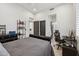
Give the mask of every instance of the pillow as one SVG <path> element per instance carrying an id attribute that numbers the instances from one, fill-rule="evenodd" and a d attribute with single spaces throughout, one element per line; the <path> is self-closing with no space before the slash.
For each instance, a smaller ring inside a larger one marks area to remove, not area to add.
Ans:
<path id="1" fill-rule="evenodd" d="M 9 37 L 17 37 L 16 31 L 9 31 Z"/>
<path id="2" fill-rule="evenodd" d="M 10 56 L 10 55 L 6 49 L 5 49 L 1 43 L 0 44 L 0 56 Z"/>

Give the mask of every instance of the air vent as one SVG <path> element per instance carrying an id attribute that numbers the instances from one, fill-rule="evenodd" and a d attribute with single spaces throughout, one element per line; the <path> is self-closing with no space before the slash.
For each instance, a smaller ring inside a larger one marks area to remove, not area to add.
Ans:
<path id="1" fill-rule="evenodd" d="M 51 8 L 50 11 L 55 9 L 53 8 Z"/>

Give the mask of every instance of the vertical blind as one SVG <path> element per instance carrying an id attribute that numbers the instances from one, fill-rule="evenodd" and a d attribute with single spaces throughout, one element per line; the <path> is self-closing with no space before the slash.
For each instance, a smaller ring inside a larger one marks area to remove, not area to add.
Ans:
<path id="1" fill-rule="evenodd" d="M 77 3 L 76 6 L 76 35 L 79 36 L 79 3 Z"/>

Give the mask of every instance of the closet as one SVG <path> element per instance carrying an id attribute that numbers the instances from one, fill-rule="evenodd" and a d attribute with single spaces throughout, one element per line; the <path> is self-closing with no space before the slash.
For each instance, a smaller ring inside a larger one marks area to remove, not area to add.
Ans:
<path id="1" fill-rule="evenodd" d="M 45 36 L 45 29 L 46 25 L 45 27 L 45 21 L 34 21 L 34 35 L 38 35 Z"/>

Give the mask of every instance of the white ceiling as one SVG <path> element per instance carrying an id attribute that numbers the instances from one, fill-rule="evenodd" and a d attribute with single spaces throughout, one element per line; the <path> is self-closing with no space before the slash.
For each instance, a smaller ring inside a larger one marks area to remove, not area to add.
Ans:
<path id="1" fill-rule="evenodd" d="M 60 3 L 20 3 L 19 5 L 25 8 L 34 14 L 35 14 L 44 10 L 54 8 L 62 4 Z"/>

